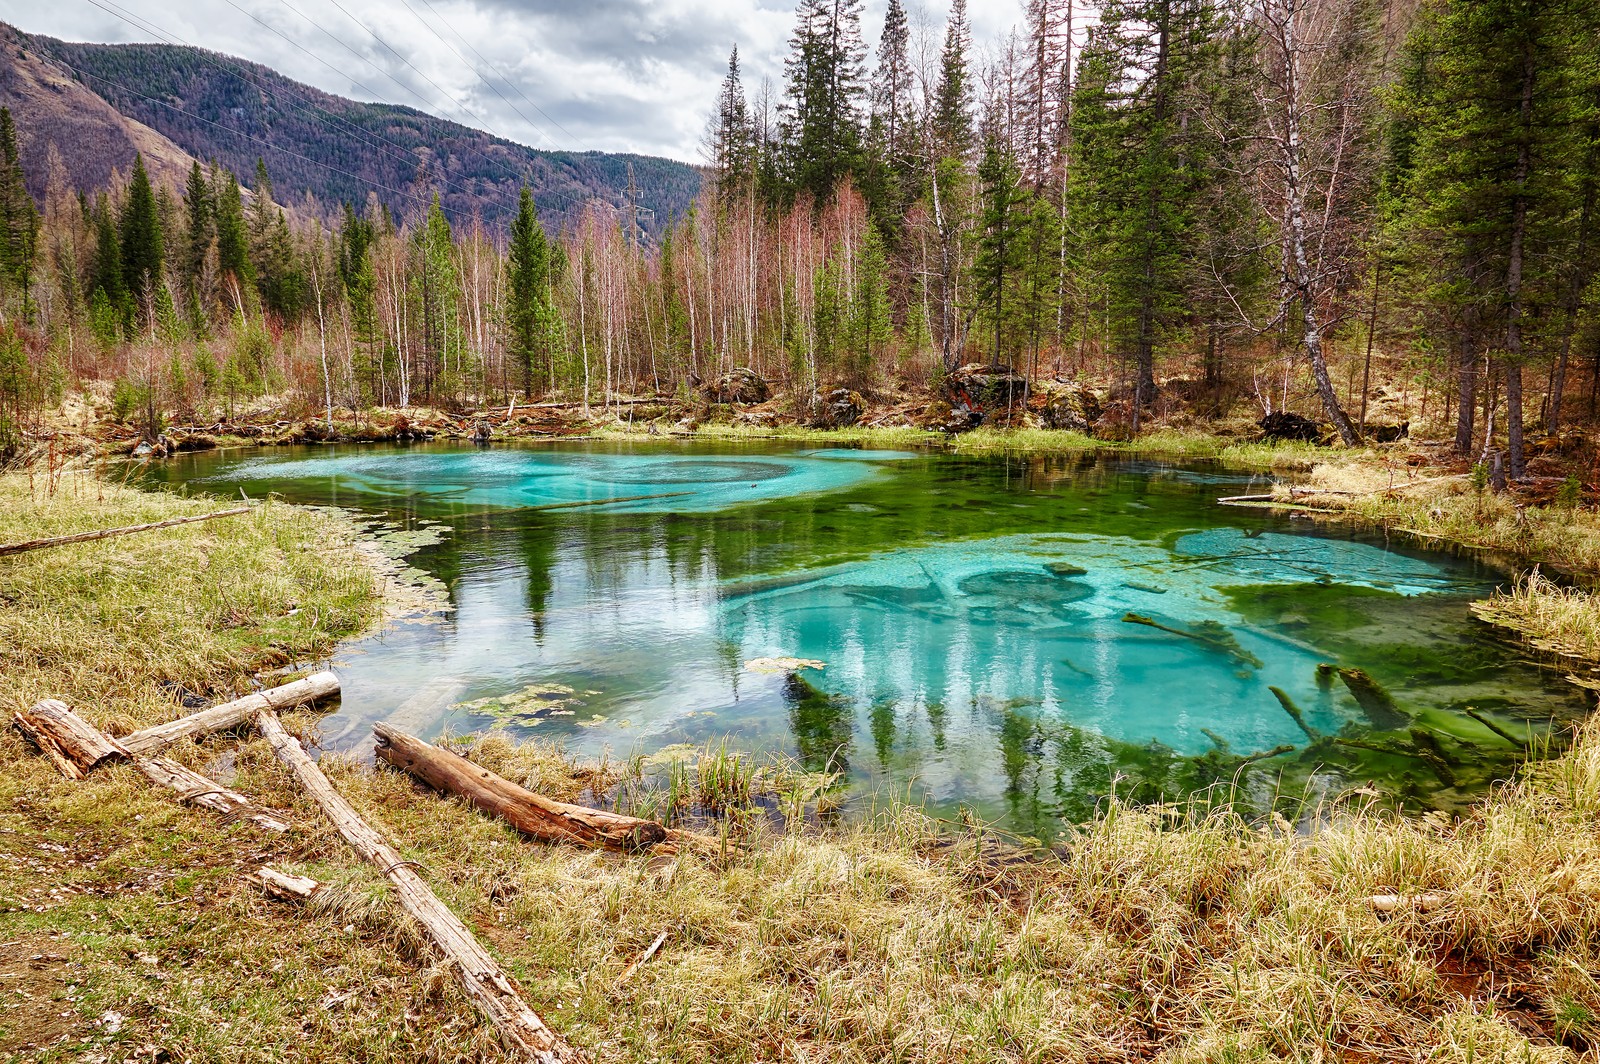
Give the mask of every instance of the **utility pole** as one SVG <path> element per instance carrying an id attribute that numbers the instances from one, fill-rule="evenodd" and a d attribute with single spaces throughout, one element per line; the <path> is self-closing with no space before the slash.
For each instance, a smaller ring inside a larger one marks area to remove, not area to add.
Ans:
<path id="1" fill-rule="evenodd" d="M 628 217 L 628 239 L 632 248 L 637 251 L 637 199 L 639 190 L 636 183 L 633 164 L 630 160 L 627 167 L 628 177 L 627 195 L 628 199 L 627 213 Z"/>

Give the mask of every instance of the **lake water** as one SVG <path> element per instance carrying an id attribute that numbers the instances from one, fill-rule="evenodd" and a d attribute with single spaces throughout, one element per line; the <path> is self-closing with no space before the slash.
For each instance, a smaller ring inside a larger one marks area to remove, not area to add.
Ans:
<path id="1" fill-rule="evenodd" d="M 499 727 L 618 757 L 725 739 L 735 748 L 788 753 L 812 769 L 840 771 L 859 795 L 897 789 L 949 814 L 961 805 L 1042 838 L 1113 791 L 1138 799 L 1178 798 L 1219 785 L 1249 804 L 1326 798 L 1359 785 L 1409 807 L 1459 805 L 1514 769 L 1524 739 L 1563 729 L 1586 711 L 1579 692 L 1495 638 L 1467 609 L 1505 577 L 1470 560 L 1216 501 L 1266 482 L 1214 468 L 1105 457 L 989 458 L 849 449 L 650 443 L 301 448 L 188 455 L 151 469 L 149 477 L 227 496 L 277 494 L 293 502 L 340 506 L 369 516 L 396 542 L 417 545 L 406 562 L 444 587 L 454 609 L 432 623 L 410 623 L 350 644 L 337 656 L 344 700 L 321 728 L 329 748 L 370 749 L 370 723 L 383 719 L 426 737 Z"/>

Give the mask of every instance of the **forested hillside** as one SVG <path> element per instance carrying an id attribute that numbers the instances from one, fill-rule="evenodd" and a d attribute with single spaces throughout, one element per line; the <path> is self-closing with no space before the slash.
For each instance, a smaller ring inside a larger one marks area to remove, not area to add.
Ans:
<path id="1" fill-rule="evenodd" d="M 1097 416 L 1064 423 L 1126 437 L 1165 417 L 1228 413 L 1310 415 L 1347 443 L 1361 437 L 1375 368 L 1450 420 L 1461 453 L 1506 452 L 1511 476 L 1522 474 L 1526 436 L 1596 404 L 1600 359 L 1600 7 L 1582 0 L 1430 0 L 1416 8 L 1367 0 L 1108 0 L 1089 21 L 1066 0 L 1028 0 L 1021 24 L 987 60 L 974 52 L 964 0 L 955 0 L 936 47 L 915 49 L 905 7 L 892 0 L 876 47 L 863 40 L 860 0 L 800 0 L 781 94 L 747 95 L 735 50 L 711 112 L 711 179 L 688 212 L 657 208 L 658 238 L 637 240 L 616 201 L 572 205 L 534 186 L 506 225 L 476 225 L 452 204 L 510 200 L 521 175 L 483 161 L 514 150 L 485 136 L 406 111 L 317 98 L 332 117 L 286 103 L 269 71 L 224 74 L 191 50 L 35 42 L 87 71 L 269 139 L 329 130 L 318 157 L 355 175 L 327 196 L 353 205 L 330 230 L 296 225 L 277 205 L 302 197 L 310 163 L 218 139 L 199 152 L 226 165 L 191 173 L 181 202 L 139 174 L 81 204 L 63 183 L 37 202 L 6 192 L 8 322 L 32 369 L 9 400 L 60 376 L 55 366 L 120 381 L 149 410 L 212 410 L 252 396 L 289 394 L 324 407 L 502 403 L 510 395 L 568 394 L 600 407 L 629 390 L 675 392 L 742 366 L 767 379 L 801 418 L 822 417 L 830 389 L 889 392 L 936 383 L 966 361 L 996 362 L 1096 391 Z M 122 101 L 182 145 L 199 130 L 137 98 Z M 365 135 L 381 133 L 417 156 L 367 150 Z M 403 210 L 382 209 L 395 188 L 407 192 Z"/>
<path id="2" fill-rule="evenodd" d="M 301 85 L 268 68 L 202 49 L 160 44 L 122 45 L 76 44 L 6 29 L 5 62 L 17 63 L 19 52 L 47 60 L 130 118 L 157 131 L 197 159 L 217 162 L 238 174 L 253 174 L 258 157 L 268 162 L 279 198 L 297 205 L 308 193 L 331 211 L 346 202 L 364 206 L 370 193 L 398 216 L 417 213 L 437 190 L 444 211 L 461 220 L 478 213 L 495 225 L 515 210 L 518 187 L 526 182 L 536 192 L 549 215 L 573 217 L 591 197 L 616 205 L 624 204 L 630 163 L 640 189 L 640 226 L 648 233 L 661 220 L 685 211 L 701 181 L 695 167 L 662 158 L 594 152 L 542 152 L 407 107 L 356 102 Z M 42 166 L 30 173 L 34 194 L 43 196 L 44 176 Z M 64 157 L 82 149 L 68 141 L 57 145 Z M 110 169 L 96 159 L 87 168 L 94 173 Z M 18 102 L 0 98 L 23 118 Z M 125 171 L 132 158 L 116 160 Z"/>

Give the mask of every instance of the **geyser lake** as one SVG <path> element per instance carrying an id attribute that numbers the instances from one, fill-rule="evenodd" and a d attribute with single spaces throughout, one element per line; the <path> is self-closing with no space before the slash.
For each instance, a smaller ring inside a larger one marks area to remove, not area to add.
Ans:
<path id="1" fill-rule="evenodd" d="M 964 805 L 1017 831 L 1046 838 L 1112 792 L 1142 801 L 1224 792 L 1256 807 L 1376 793 L 1408 808 L 1461 805 L 1515 770 L 1525 740 L 1562 732 L 1587 711 L 1580 692 L 1494 636 L 1468 608 L 1507 577 L 1471 559 L 1409 548 L 1369 534 L 1214 502 L 1250 489 L 1253 477 L 1213 468 L 1109 457 L 979 458 L 762 444 L 539 444 L 518 446 L 323 447 L 188 455 L 151 469 L 147 477 L 227 496 L 267 494 L 360 512 L 391 542 L 414 546 L 405 562 L 445 589 L 452 611 L 348 643 L 335 660 L 344 682 L 342 704 L 320 726 L 325 749 L 369 750 L 371 722 L 386 720 L 425 737 L 493 729 L 559 741 L 578 753 L 627 757 L 726 741 L 731 749 L 790 753 L 810 769 L 839 771 L 857 794 L 907 794 L 945 815 Z"/>

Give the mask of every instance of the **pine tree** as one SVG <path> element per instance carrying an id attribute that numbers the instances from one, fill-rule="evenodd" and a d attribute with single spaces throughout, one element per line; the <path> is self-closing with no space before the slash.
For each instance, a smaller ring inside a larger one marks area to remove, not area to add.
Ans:
<path id="1" fill-rule="evenodd" d="M 525 184 L 520 191 L 518 212 L 511 225 L 508 251 L 509 279 L 507 314 L 510 336 L 508 350 L 520 368 L 524 395 L 531 397 L 535 394 L 535 366 L 544 346 L 542 342 L 551 310 L 549 299 L 549 248 L 531 192 Z"/>
<path id="2" fill-rule="evenodd" d="M 215 237 L 215 210 L 212 200 L 212 192 L 197 160 L 192 165 L 185 189 L 186 229 L 181 264 L 183 286 L 192 301 L 197 301 L 201 281 L 205 271 L 206 261 Z"/>
<path id="3" fill-rule="evenodd" d="M 801 0 L 790 54 L 785 63 L 787 85 L 782 124 L 786 170 L 791 190 L 808 194 L 818 206 L 828 198 L 842 179 L 859 173 L 861 160 L 861 102 L 864 95 L 864 49 L 860 29 L 861 0 Z"/>
<path id="4" fill-rule="evenodd" d="M 135 317 L 143 325 L 153 324 L 156 290 L 164 284 L 162 269 L 164 253 L 161 227 L 154 194 L 141 155 L 136 154 L 126 202 L 122 212 L 118 232 L 124 289 L 132 305 Z"/>
<path id="5" fill-rule="evenodd" d="M 718 95 L 717 110 L 709 136 L 709 149 L 713 173 L 719 193 L 726 197 L 738 195 L 754 175 L 757 163 L 755 141 L 746 96 L 741 82 L 738 51 L 736 46 L 729 56 L 728 71 Z"/>
<path id="6" fill-rule="evenodd" d="M 973 94 L 969 81 L 968 60 L 971 44 L 971 32 L 967 17 L 966 0 L 953 0 L 941 54 L 939 76 L 932 104 L 931 126 L 936 149 L 941 156 L 965 159 L 971 152 L 973 140 L 972 109 Z"/>
<path id="7" fill-rule="evenodd" d="M 1430 6 L 1419 44 L 1430 52 L 1427 86 L 1417 95 L 1414 191 L 1424 210 L 1417 217 L 1445 251 L 1445 259 L 1476 282 L 1472 300 L 1488 310 L 1506 386 L 1509 473 L 1517 479 L 1525 473 L 1522 369 L 1529 355 L 1530 304 L 1547 298 L 1557 285 L 1555 248 L 1573 215 L 1582 155 L 1579 109 L 1593 104 L 1585 88 L 1594 83 L 1595 39 L 1600 36 L 1594 6 L 1581 0 L 1451 0 Z"/>
<path id="8" fill-rule="evenodd" d="M 1017 306 L 1006 301 L 1013 293 L 1026 248 L 1023 232 L 1027 218 L 1026 197 L 1020 186 L 1020 174 L 1010 145 L 998 128 L 998 117 L 987 124 L 983 155 L 977 173 L 980 189 L 977 247 L 972 266 L 974 297 L 980 312 L 993 329 L 993 362 L 1006 365 L 1006 347 L 1016 339 Z"/>
<path id="9" fill-rule="evenodd" d="M 31 294 L 39 228 L 39 212 L 27 190 L 15 126 L 9 108 L 0 107 L 0 286 L 0 294 L 8 287 L 20 293 L 21 312 L 24 318 L 31 317 Z"/>

